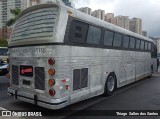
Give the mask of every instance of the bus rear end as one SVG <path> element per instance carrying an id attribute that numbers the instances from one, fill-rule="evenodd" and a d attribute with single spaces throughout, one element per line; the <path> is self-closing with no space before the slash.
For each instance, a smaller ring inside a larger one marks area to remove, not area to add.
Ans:
<path id="1" fill-rule="evenodd" d="M 62 51 L 60 46 L 56 46 L 58 36 L 58 30 L 59 25 L 62 27 L 59 22 L 61 21 L 60 8 L 59 6 L 54 4 L 51 5 L 47 4 L 42 5 L 38 5 L 25 10 L 20 15 L 15 25 L 10 41 L 9 45 L 10 59 L 10 85 L 8 89 L 8 93 L 15 97 L 17 99 L 34 104 L 47 108 L 54 109 L 58 109 L 63 107 L 68 104 L 68 96 L 69 90 L 68 86 L 69 84 L 66 76 L 63 74 L 62 67 L 58 67 L 60 62 L 62 66 L 64 63 L 68 63 L 68 59 L 62 59 L 62 56 L 69 55 Z M 62 35 L 63 30 L 61 30 Z M 67 23 L 67 18 L 66 21 Z M 65 20 L 64 23 L 65 25 Z"/>

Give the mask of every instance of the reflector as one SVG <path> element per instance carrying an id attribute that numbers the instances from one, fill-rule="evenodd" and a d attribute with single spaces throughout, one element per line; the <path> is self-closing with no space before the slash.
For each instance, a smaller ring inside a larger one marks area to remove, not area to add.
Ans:
<path id="1" fill-rule="evenodd" d="M 48 85 L 51 86 L 55 85 L 55 80 L 53 79 L 49 79 L 48 81 Z"/>
<path id="2" fill-rule="evenodd" d="M 55 91 L 52 89 L 49 90 L 49 95 L 52 96 L 56 95 L 55 94 Z"/>
<path id="3" fill-rule="evenodd" d="M 52 76 L 55 74 L 55 70 L 53 69 L 49 69 L 48 72 L 49 75 Z"/>
<path id="4" fill-rule="evenodd" d="M 49 65 L 53 65 L 55 62 L 55 60 L 51 58 L 49 60 L 48 58 L 48 63 Z"/>

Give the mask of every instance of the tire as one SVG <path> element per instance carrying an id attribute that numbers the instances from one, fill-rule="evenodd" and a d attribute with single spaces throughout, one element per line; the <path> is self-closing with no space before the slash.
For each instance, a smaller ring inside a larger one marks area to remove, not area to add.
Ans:
<path id="1" fill-rule="evenodd" d="M 148 77 L 148 78 L 152 78 L 152 72 Z"/>
<path id="2" fill-rule="evenodd" d="M 107 96 L 111 96 L 115 90 L 116 88 L 116 75 L 115 77 L 114 73 L 110 73 L 107 78 L 105 83 L 104 94 L 102 95 Z"/>

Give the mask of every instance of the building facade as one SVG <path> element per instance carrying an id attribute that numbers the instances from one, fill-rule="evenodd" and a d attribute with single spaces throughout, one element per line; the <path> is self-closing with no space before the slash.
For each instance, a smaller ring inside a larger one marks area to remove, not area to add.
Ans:
<path id="1" fill-rule="evenodd" d="M 115 24 L 115 20 L 114 15 L 113 13 L 107 13 L 105 16 L 105 21 L 109 22 L 110 23 Z"/>
<path id="2" fill-rule="evenodd" d="M 142 20 L 139 18 L 132 18 L 134 19 L 130 20 L 130 31 L 137 33 L 142 35 Z"/>
<path id="3" fill-rule="evenodd" d="M 14 15 L 10 13 L 11 8 L 12 9 L 19 8 L 21 9 L 21 0 L 2 0 L 2 32 L 3 36 L 1 37 L 9 39 L 11 31 L 10 33 L 10 28 L 11 30 L 12 26 L 11 27 L 7 27 L 7 21 L 11 19 L 12 18 L 14 18 Z"/>
<path id="4" fill-rule="evenodd" d="M 13 9 L 18 8 L 22 10 L 23 10 L 29 7 L 34 5 L 42 3 L 41 2 L 41 0 L 1 0 L 0 5 L 0 11 L 2 11 L 2 14 L 0 16 L 1 20 L 0 18 L 0 29 L 2 30 L 0 30 L 2 33 L 0 33 L 1 34 L 2 34 L 2 37 L 5 38 L 9 39 L 11 34 L 12 28 L 12 26 L 8 27 L 7 25 L 7 21 L 15 17 L 13 16 L 15 15 L 11 14 L 10 10 Z"/>
<path id="5" fill-rule="evenodd" d="M 105 11 L 100 9 L 94 11 L 90 14 L 93 16 L 102 20 L 105 20 Z"/>
<path id="6" fill-rule="evenodd" d="M 155 41 L 157 48 L 157 53 L 160 58 L 160 37 L 154 38 L 156 37 L 148 37 Z"/>
<path id="7" fill-rule="evenodd" d="M 142 35 L 146 37 L 147 37 L 147 31 L 142 31 Z"/>
<path id="8" fill-rule="evenodd" d="M 83 8 L 79 8 L 78 10 L 89 15 L 91 15 L 91 10 L 92 12 L 91 8 L 87 7 L 81 7 Z"/>
<path id="9" fill-rule="evenodd" d="M 129 24 L 130 26 L 129 21 L 129 20 L 128 16 L 116 16 L 114 19 L 115 23 L 114 21 L 114 24 L 125 29 L 129 30 Z"/>

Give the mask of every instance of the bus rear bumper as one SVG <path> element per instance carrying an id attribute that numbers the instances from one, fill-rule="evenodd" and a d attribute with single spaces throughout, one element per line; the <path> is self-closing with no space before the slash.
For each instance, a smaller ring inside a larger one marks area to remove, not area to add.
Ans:
<path id="1" fill-rule="evenodd" d="M 67 97 L 59 99 L 53 99 L 41 97 L 38 97 L 37 95 L 24 92 L 14 90 L 10 88 L 8 88 L 8 94 L 11 94 L 9 95 L 16 97 L 14 98 L 25 102 L 26 102 L 34 104 L 45 108 L 52 109 L 59 109 L 64 107 L 68 105 L 68 99 Z"/>

